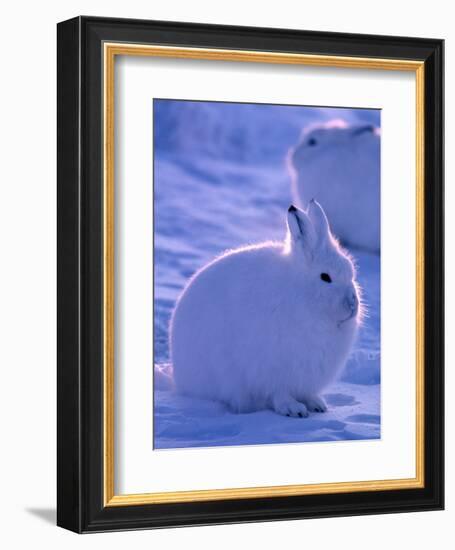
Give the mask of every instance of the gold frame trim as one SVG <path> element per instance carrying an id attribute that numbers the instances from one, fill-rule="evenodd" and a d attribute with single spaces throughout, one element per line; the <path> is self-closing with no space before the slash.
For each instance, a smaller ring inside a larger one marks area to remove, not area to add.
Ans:
<path id="1" fill-rule="evenodd" d="M 304 495 L 419 488 L 424 488 L 424 62 L 417 61 L 283 53 L 165 46 L 117 43 L 103 43 L 103 78 L 104 142 L 103 147 L 104 183 L 104 214 L 103 218 L 104 236 L 104 306 L 103 310 L 104 332 L 104 457 L 104 506 L 116 506 L 205 501 Z M 414 71 L 416 79 L 416 478 L 382 480 L 260 487 L 115 495 L 114 484 L 114 287 L 114 86 L 115 55 L 169 57 L 173 58 L 302 65 L 330 67 L 404 71 Z"/>

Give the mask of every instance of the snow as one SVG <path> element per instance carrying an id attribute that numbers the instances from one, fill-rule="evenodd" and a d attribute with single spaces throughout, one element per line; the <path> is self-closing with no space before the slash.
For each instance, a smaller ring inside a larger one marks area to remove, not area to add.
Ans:
<path id="1" fill-rule="evenodd" d="M 154 448 L 170 448 L 366 439 L 380 438 L 380 255 L 351 249 L 368 309 L 351 357 L 339 381 L 327 389 L 325 397 L 330 408 L 326 413 L 313 413 L 306 419 L 282 417 L 269 410 L 246 414 L 232 414 L 220 403 L 191 399 L 177 394 L 173 388 L 172 367 L 169 363 L 168 326 L 173 306 L 188 278 L 202 266 L 227 249 L 262 241 L 283 239 L 285 211 L 292 201 L 291 180 L 286 162 L 288 151 L 299 142 L 302 131 L 312 125 L 339 119 L 351 125 L 362 123 L 380 124 L 377 111 L 362 110 L 232 104 L 162 100 L 155 100 L 155 141 L 154 180 L 155 204 L 154 405 Z"/>
<path id="2" fill-rule="evenodd" d="M 313 413 L 306 419 L 281 416 L 269 410 L 245 414 L 232 414 L 219 402 L 188 398 L 177 394 L 169 388 L 162 390 L 155 387 L 155 449 L 195 447 L 210 447 L 232 445 L 305 442 L 371 439 L 380 437 L 379 391 L 377 385 L 359 385 L 340 381 L 334 384 L 324 396 L 330 409 L 325 413 Z M 168 363 L 167 368 L 172 368 Z"/>

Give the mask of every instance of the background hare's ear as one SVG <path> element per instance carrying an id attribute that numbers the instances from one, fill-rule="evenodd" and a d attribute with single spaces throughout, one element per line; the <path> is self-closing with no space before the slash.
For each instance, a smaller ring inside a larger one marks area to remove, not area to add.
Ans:
<path id="1" fill-rule="evenodd" d="M 310 250 L 314 247 L 316 235 L 313 225 L 308 216 L 305 212 L 297 208 L 293 204 L 288 208 L 287 222 L 289 233 L 291 240 L 291 244 L 299 243 L 303 248 L 305 250 Z"/>
<path id="2" fill-rule="evenodd" d="M 311 199 L 309 203 L 308 210 L 308 215 L 314 227 L 316 233 L 318 237 L 318 240 L 330 237 L 330 228 L 327 217 L 322 207 L 315 199 Z"/>

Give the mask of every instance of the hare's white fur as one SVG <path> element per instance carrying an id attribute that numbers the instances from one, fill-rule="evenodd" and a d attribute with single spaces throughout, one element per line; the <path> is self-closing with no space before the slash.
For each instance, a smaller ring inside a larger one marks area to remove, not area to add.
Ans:
<path id="1" fill-rule="evenodd" d="M 309 411 L 326 411 L 326 406 L 320 394 L 334 380 L 345 363 L 355 337 L 360 315 L 359 295 L 352 261 L 331 236 L 326 217 L 321 207 L 312 200 L 306 213 L 290 206 L 288 217 L 288 234 L 285 243 L 264 243 L 230 251 L 207 265 L 192 278 L 180 297 L 171 319 L 170 342 L 176 388 L 183 394 L 225 402 L 232 411 L 244 412 L 270 408 L 281 414 L 293 416 L 307 416 Z M 321 280 L 321 273 L 330 275 L 332 283 Z"/>
<path id="2" fill-rule="evenodd" d="M 300 143 L 290 154 L 291 165 L 293 176 L 293 191 L 296 203 L 306 209 L 309 199 L 314 198 L 324 205 L 334 235 L 348 246 L 378 252 L 380 248 L 380 138 L 378 129 L 371 125 L 356 126 L 332 125 L 315 127 L 305 132 Z M 339 205 L 350 204 L 350 215 Z"/>

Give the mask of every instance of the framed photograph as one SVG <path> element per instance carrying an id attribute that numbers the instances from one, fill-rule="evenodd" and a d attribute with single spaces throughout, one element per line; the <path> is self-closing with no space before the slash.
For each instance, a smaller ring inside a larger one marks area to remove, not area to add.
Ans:
<path id="1" fill-rule="evenodd" d="M 443 509 L 443 40 L 83 17 L 58 24 L 58 525 L 76 532 L 85 532 Z"/>

